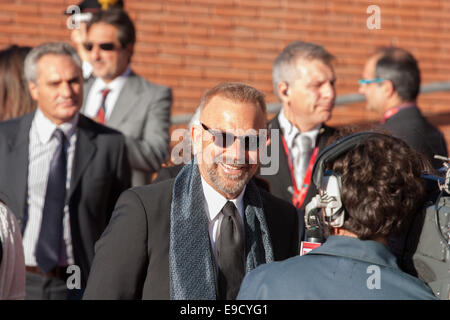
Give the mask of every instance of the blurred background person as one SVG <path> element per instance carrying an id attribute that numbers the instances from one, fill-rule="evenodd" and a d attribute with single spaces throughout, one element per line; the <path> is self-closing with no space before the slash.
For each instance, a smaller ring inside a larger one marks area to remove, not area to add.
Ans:
<path id="1" fill-rule="evenodd" d="M 13 45 L 0 51 L 0 121 L 2 121 L 21 116 L 32 111 L 36 108 L 36 104 L 30 96 L 24 76 L 24 61 L 27 54 L 33 48 L 26 46 L 21 46 Z"/>
<path id="2" fill-rule="evenodd" d="M 84 44 L 85 49 L 90 52 L 90 58 L 93 68 L 93 74 L 96 78 L 92 78 L 85 83 L 85 94 L 82 112 L 100 123 L 118 130 L 125 135 L 129 161 L 132 168 L 132 186 L 149 184 L 153 173 L 157 172 L 167 157 L 169 149 L 169 140 L 170 117 L 172 102 L 172 92 L 170 88 L 150 82 L 135 73 L 130 66 L 136 40 L 136 34 L 134 24 L 128 15 L 122 10 L 114 8 L 94 14 L 87 27 L 87 40 Z"/>
<path id="3" fill-rule="evenodd" d="M 345 299 L 358 300 L 375 299 L 379 300 L 392 299 L 398 300 L 409 299 L 436 299 L 431 290 L 424 282 L 400 270 L 395 257 L 386 246 L 388 237 L 400 231 L 408 216 L 424 206 L 425 190 L 422 178 L 422 157 L 401 140 L 390 136 L 378 134 L 370 134 L 362 139 L 350 141 L 356 137 L 352 136 L 340 140 L 328 149 L 328 155 L 321 156 L 327 165 L 324 169 L 331 168 L 332 172 L 324 173 L 320 190 L 322 204 L 319 208 L 328 237 L 324 244 L 304 255 L 295 257 L 281 262 L 267 264 L 256 269 L 246 276 L 237 299 Z M 345 145 L 349 142 L 349 147 L 336 154 L 336 144 Z"/>
<path id="4" fill-rule="evenodd" d="M 286 46 L 274 61 L 272 72 L 273 89 L 281 104 L 281 110 L 270 122 L 271 128 L 279 131 L 279 141 L 271 141 L 268 153 L 272 153 L 274 143 L 278 145 L 279 155 L 274 156 L 279 162 L 279 169 L 276 174 L 260 176 L 270 184 L 270 190 L 275 196 L 292 203 L 299 211 L 299 224 L 300 240 L 304 234 L 303 213 L 305 206 L 316 192 L 315 186 L 310 184 L 310 172 L 318 154 L 325 146 L 329 137 L 334 133 L 335 129 L 324 124 L 331 118 L 336 96 L 335 85 L 336 79 L 332 63 L 334 58 L 326 49 L 319 45 L 312 43 L 297 41 Z"/>
<path id="5" fill-rule="evenodd" d="M 445 138 L 442 133 L 425 118 L 417 105 L 417 99 L 420 90 L 421 78 L 419 66 L 413 55 L 405 49 L 394 47 L 387 47 L 379 50 L 366 62 L 360 82 L 359 92 L 365 95 L 367 103 L 366 108 L 382 115 L 381 128 L 387 131 L 393 135 L 406 141 L 412 148 L 425 155 L 436 170 L 442 166 L 442 161 L 434 159 L 434 155 L 448 156 Z"/>
<path id="6" fill-rule="evenodd" d="M 57 299 L 80 298 L 87 279 L 94 252 L 94 245 L 108 222 L 119 194 L 130 186 L 130 168 L 126 157 L 125 139 L 120 132 L 103 126 L 80 114 L 83 96 L 83 83 L 80 59 L 74 48 L 63 42 L 42 44 L 31 51 L 25 61 L 25 74 L 30 92 L 38 107 L 36 111 L 0 124 L 0 191 L 6 194 L 10 200 L 12 209 L 23 231 L 23 241 L 26 269 L 26 299 Z M 66 282 L 71 273 L 66 270 L 73 265 L 78 266 L 76 286 L 69 289 Z"/>
<path id="7" fill-rule="evenodd" d="M 123 0 L 108 0 L 104 1 L 92 0 L 84 0 L 78 4 L 79 12 L 72 13 L 66 11 L 66 14 L 71 14 L 71 20 L 69 24 L 72 28 L 71 35 L 71 39 L 82 61 L 83 78 L 87 80 L 91 77 L 93 69 L 89 61 L 89 52 L 83 47 L 83 43 L 87 41 L 87 24 L 92 17 L 92 14 L 101 10 L 106 10 L 113 7 L 123 9 Z"/>

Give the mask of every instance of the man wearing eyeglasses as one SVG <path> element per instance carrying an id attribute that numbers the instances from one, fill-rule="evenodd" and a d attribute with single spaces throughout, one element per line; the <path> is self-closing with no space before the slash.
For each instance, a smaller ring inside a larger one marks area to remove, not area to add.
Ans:
<path id="1" fill-rule="evenodd" d="M 441 132 L 424 118 L 417 104 L 417 97 L 419 93 L 421 77 L 417 61 L 412 54 L 402 48 L 388 47 L 379 50 L 366 62 L 363 72 L 363 78 L 359 82 L 359 92 L 366 96 L 367 109 L 379 113 L 382 117 L 380 123 L 381 127 L 393 135 L 406 141 L 411 147 L 425 155 L 435 168 L 441 168 L 442 161 L 434 159 L 434 155 L 447 156 L 447 149 L 445 140 Z"/>
<path id="2" fill-rule="evenodd" d="M 133 52 L 136 38 L 134 25 L 130 18 L 123 10 L 113 8 L 108 10 L 95 13 L 87 27 L 87 40 L 84 44 L 84 48 L 90 53 L 90 61 L 93 67 L 93 74 L 98 78 L 92 79 L 85 84 L 85 98 L 82 112 L 101 123 L 121 131 L 125 135 L 129 159 L 133 170 L 132 175 L 132 185 L 136 186 L 150 183 L 152 173 L 156 172 L 167 158 L 169 144 L 170 111 L 172 103 L 172 94 L 170 88 L 152 83 L 134 73 L 129 66 Z"/>
<path id="3" fill-rule="evenodd" d="M 123 193 L 117 204 L 109 225 L 96 247 L 96 254 L 84 299 L 155 299 L 194 300 L 235 299 L 244 275 L 258 265 L 294 256 L 298 250 L 298 222 L 295 207 L 257 187 L 252 178 L 258 169 L 261 150 L 267 146 L 266 107 L 263 94 L 250 86 L 238 83 L 223 83 L 207 91 L 201 101 L 200 123 L 193 126 L 191 134 L 195 152 L 195 158 L 184 167 L 175 179 L 165 180 L 159 183 L 131 189 Z"/>
<path id="4" fill-rule="evenodd" d="M 296 41 L 285 47 L 275 60 L 273 66 L 273 81 L 274 91 L 281 103 L 281 112 L 270 121 L 273 130 L 279 130 L 279 139 L 271 142 L 269 154 L 278 150 L 278 155 L 270 157 L 279 161 L 279 171 L 273 175 L 263 175 L 262 177 L 270 183 L 271 191 L 274 195 L 292 203 L 299 209 L 300 219 L 300 237 L 302 237 L 304 228 L 303 215 L 304 207 L 317 192 L 310 179 L 312 167 L 319 152 L 326 144 L 329 137 L 336 131 L 324 123 L 331 118 L 336 96 L 335 87 L 336 80 L 332 64 L 334 57 L 320 45 L 300 41 Z"/>

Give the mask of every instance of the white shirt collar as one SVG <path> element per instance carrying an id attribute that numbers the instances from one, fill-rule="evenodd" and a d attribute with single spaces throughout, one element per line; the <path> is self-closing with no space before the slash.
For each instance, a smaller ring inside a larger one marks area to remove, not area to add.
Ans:
<path id="1" fill-rule="evenodd" d="M 227 199 L 206 182 L 203 177 L 201 177 L 203 192 L 205 197 L 208 216 L 210 221 L 214 220 L 223 208 L 228 200 L 233 202 L 237 209 L 241 217 L 243 217 L 244 208 L 243 197 L 246 189 L 246 185 L 239 195 L 234 199 L 229 200 Z"/>
<path id="2" fill-rule="evenodd" d="M 284 113 L 284 109 L 282 109 L 278 116 L 278 120 L 284 137 L 289 148 L 292 149 L 294 143 L 294 139 L 298 139 L 301 133 L 310 137 L 314 147 L 317 136 L 321 127 L 321 124 L 311 130 L 306 132 L 302 132 L 285 117 Z"/>
<path id="3" fill-rule="evenodd" d="M 127 67 L 123 74 L 115 78 L 115 79 L 108 83 L 104 82 L 104 80 L 99 77 L 97 77 L 94 84 L 93 85 L 97 89 L 99 94 L 101 94 L 101 91 L 106 88 L 110 89 L 112 91 L 119 92 L 122 88 L 124 84 L 131 72 L 131 71 L 130 67 Z"/>
<path id="4" fill-rule="evenodd" d="M 39 140 L 41 143 L 46 144 L 51 138 L 56 128 L 60 128 L 64 132 L 65 136 L 69 139 L 71 135 L 75 132 L 79 117 L 78 113 L 69 121 L 62 124 L 58 126 L 49 120 L 42 112 L 38 107 L 37 109 L 34 118 L 35 125 Z"/>

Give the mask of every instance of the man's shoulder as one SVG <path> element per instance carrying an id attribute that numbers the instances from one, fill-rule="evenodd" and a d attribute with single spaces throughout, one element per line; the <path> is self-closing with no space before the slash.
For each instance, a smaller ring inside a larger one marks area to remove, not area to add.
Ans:
<path id="1" fill-rule="evenodd" d="M 143 88 L 148 90 L 167 91 L 171 91 L 170 87 L 169 87 L 165 85 L 152 82 L 141 76 L 137 74 L 133 71 L 132 70 L 130 74 L 128 80 L 137 83 Z"/>
<path id="2" fill-rule="evenodd" d="M 130 188 L 129 191 L 135 193 L 139 198 L 144 199 L 154 199 L 158 199 L 165 198 L 169 195 L 172 196 L 172 190 L 175 178 L 164 180 L 159 182 L 137 187 Z"/>
<path id="3" fill-rule="evenodd" d="M 101 136 L 110 137 L 113 139 L 123 139 L 123 134 L 119 131 L 110 127 L 105 126 L 96 122 L 88 117 L 84 116 L 83 114 L 79 114 L 79 117 L 78 128 L 82 130 L 86 130 L 91 132 L 94 134 Z"/>
<path id="4" fill-rule="evenodd" d="M 296 213 L 296 208 L 290 203 L 274 195 L 266 190 L 262 188 L 258 188 L 262 200 L 265 207 L 276 208 L 277 208 L 277 213 L 279 209 L 280 214 L 288 214 L 288 212 L 291 212 Z"/>
<path id="5" fill-rule="evenodd" d="M 34 115 L 34 111 L 32 112 L 27 114 L 16 118 L 9 119 L 4 121 L 0 121 L 0 130 L 2 133 L 6 133 L 10 132 L 15 133 L 18 127 L 19 127 L 25 122 L 29 122 L 30 126 Z"/>

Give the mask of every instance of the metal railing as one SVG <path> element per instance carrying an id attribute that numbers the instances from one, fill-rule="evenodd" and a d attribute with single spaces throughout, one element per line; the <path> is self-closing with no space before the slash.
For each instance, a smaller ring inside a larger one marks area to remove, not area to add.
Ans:
<path id="1" fill-rule="evenodd" d="M 443 91 L 450 91 L 450 82 L 434 82 L 422 86 L 420 92 L 422 94 L 438 92 Z M 364 95 L 357 93 L 352 93 L 339 96 L 336 99 L 335 105 L 337 106 L 342 105 L 361 102 L 365 101 Z M 175 115 L 171 117 L 171 125 L 177 125 L 184 124 L 188 123 L 193 114 L 193 113 L 189 114 Z M 272 103 L 268 103 L 267 108 L 268 113 L 277 113 L 281 107 L 279 102 L 274 102 Z"/>

